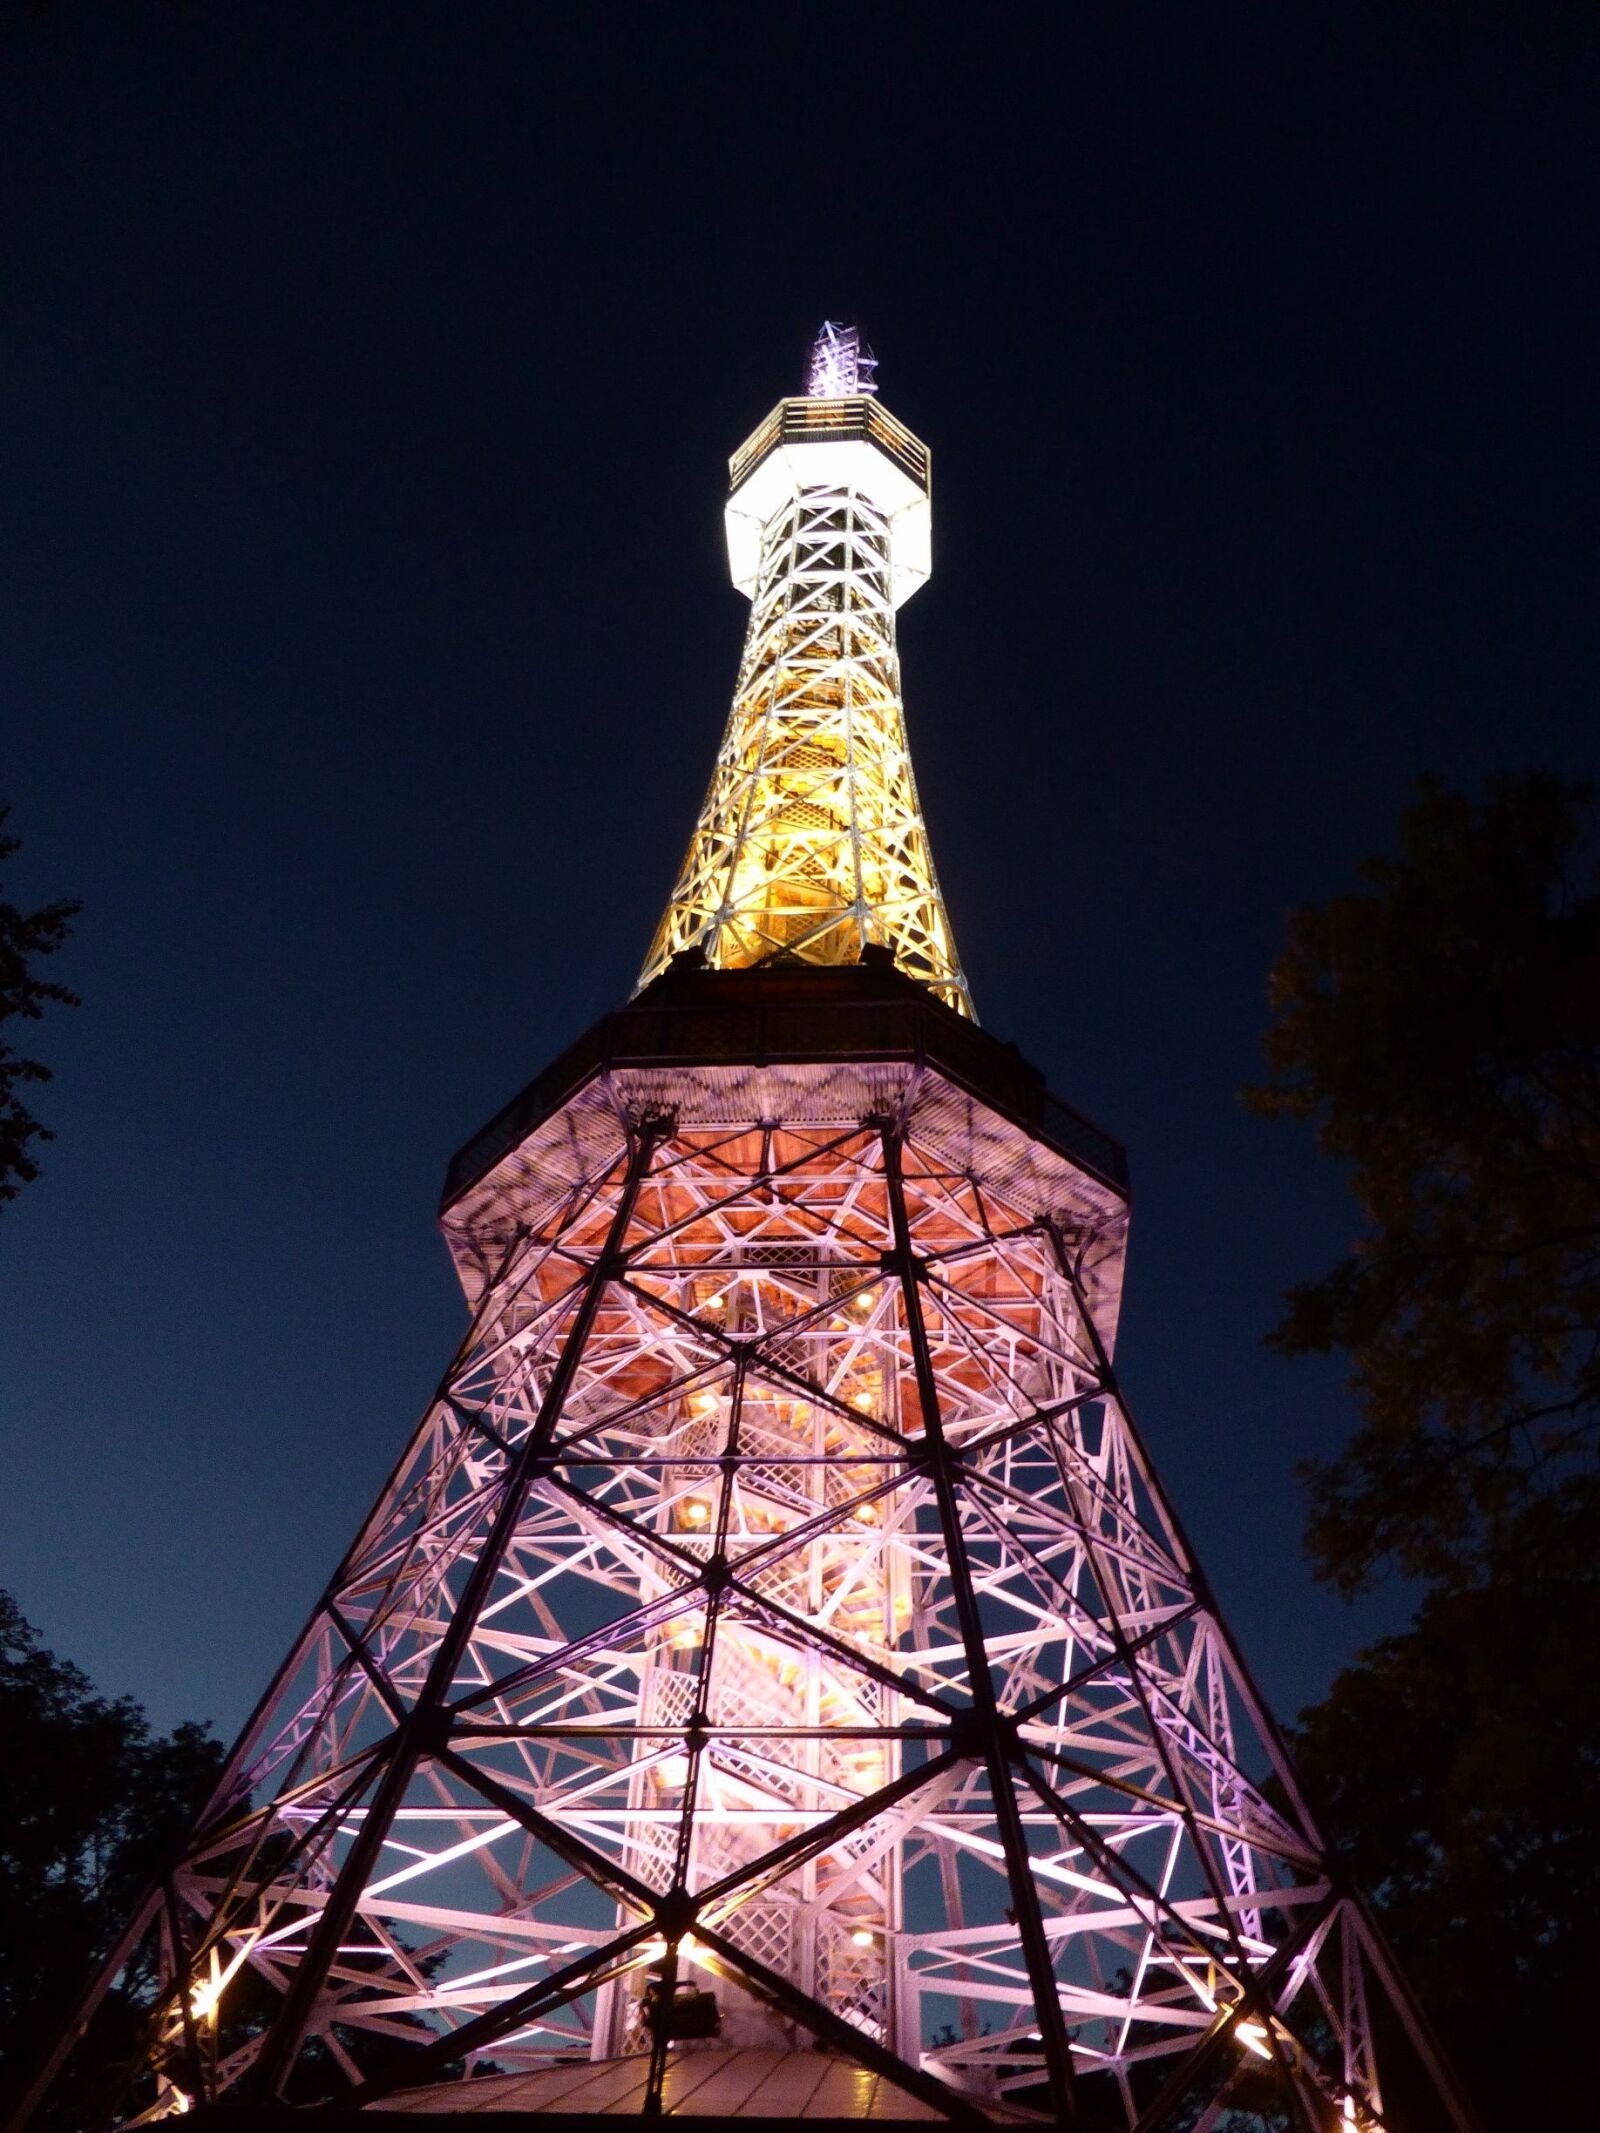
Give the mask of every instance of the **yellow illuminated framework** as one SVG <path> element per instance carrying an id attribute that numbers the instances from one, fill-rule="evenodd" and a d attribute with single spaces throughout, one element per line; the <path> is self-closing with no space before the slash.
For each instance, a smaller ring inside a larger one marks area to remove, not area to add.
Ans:
<path id="1" fill-rule="evenodd" d="M 679 952 L 700 947 L 713 967 L 748 967 L 785 954 L 820 964 L 855 963 L 867 945 L 887 945 L 901 968 L 969 1017 L 973 1011 L 933 865 L 907 745 L 896 636 L 895 610 L 928 575 L 928 461 L 925 447 L 873 401 L 860 394 L 844 399 L 799 398 L 782 402 L 732 461 L 734 487 L 728 510 L 730 562 L 753 605 L 736 691 L 713 775 L 684 863 L 639 981 L 648 984 Z"/>

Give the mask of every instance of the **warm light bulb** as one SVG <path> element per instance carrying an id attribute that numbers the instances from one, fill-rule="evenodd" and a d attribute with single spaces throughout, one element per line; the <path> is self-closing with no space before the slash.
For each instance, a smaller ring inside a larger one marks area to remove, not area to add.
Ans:
<path id="1" fill-rule="evenodd" d="M 1272 2055 L 1266 2041 L 1266 2030 L 1261 2024 L 1253 2022 L 1241 2022 L 1236 2025 L 1236 2036 L 1245 2047 L 1264 2059 L 1270 2059 Z"/>
<path id="2" fill-rule="evenodd" d="M 657 1776 L 664 1785 L 677 1790 L 686 1784 L 689 1772 L 689 1757 L 681 1754 L 669 1754 L 661 1759 L 655 1766 Z"/>
<path id="3" fill-rule="evenodd" d="M 852 1403 L 857 1410 L 863 1412 L 870 1412 L 873 1402 L 871 1394 L 866 1392 L 860 1392 L 854 1396 Z"/>
<path id="4" fill-rule="evenodd" d="M 870 1930 L 864 1927 L 857 1927 L 850 1935 L 851 1944 L 858 1948 L 871 1948 L 875 1943 L 875 1936 Z"/>

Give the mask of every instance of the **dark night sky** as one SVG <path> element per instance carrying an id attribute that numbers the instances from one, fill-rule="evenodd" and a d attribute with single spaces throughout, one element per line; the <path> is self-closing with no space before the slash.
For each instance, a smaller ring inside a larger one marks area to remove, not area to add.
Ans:
<path id="1" fill-rule="evenodd" d="M 902 621 L 911 736 L 946 893 L 982 1017 L 1130 1144 L 1138 1195 L 1122 1363 L 1137 1412 L 1269 1694 L 1291 1711 L 1399 1601 L 1348 1611 L 1308 1582 L 1293 1464 L 1349 1426 L 1338 1370 L 1277 1363 L 1260 1346 L 1284 1281 L 1337 1251 L 1351 1224 L 1338 1181 L 1304 1142 L 1241 1113 L 1285 909 L 1334 891 L 1428 769 L 1468 780 L 1533 761 L 1586 772 L 1595 744 L 1600 31 L 1589 8 L 1381 5 L 1000 7 L 59 4 L 0 26 L 1 782 L 27 845 L 13 891 L 87 904 L 62 974 L 86 1002 L 39 1033 L 55 1069 L 47 1176 L 0 1218 L 1 1577 L 55 1646 L 159 1717 L 238 1723 L 364 1510 L 455 1342 L 463 1315 L 431 1220 L 448 1153 L 632 982 L 710 769 L 743 629 L 719 545 L 724 457 L 799 372 L 816 321 L 858 315 L 880 351 L 885 399 L 934 449 L 936 576 Z"/>

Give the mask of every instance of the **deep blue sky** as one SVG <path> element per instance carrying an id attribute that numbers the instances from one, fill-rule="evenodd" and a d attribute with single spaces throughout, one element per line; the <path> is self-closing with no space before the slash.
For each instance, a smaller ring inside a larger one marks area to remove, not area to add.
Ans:
<path id="1" fill-rule="evenodd" d="M 719 522 L 725 454 L 785 390 L 822 315 L 860 317 L 879 351 L 885 400 L 934 450 L 936 575 L 902 622 L 911 736 L 946 893 L 982 1017 L 1130 1144 L 1137 1194 L 1123 1370 L 1154 1450 L 1271 1695 L 1292 1711 L 1395 1601 L 1352 1615 L 1307 1579 L 1293 1463 L 1349 1426 L 1338 1370 L 1276 1363 L 1260 1347 L 1284 1282 L 1331 1257 L 1351 1227 L 1339 1184 L 1305 1142 L 1242 1114 L 1285 910 L 1333 892 L 1390 830 L 1415 775 L 1593 765 L 1599 653 L 1597 30 L 1588 8 L 1379 5 L 991 7 L 376 5 L 58 6 L 0 23 L 1 783 L 27 845 L 13 892 L 86 902 L 63 975 L 85 999 L 38 1034 L 55 1068 L 47 1176 L 0 1217 L 1 1583 L 101 1685 L 232 1730 L 304 1614 L 451 1352 L 462 1316 L 432 1215 L 448 1153 L 632 982 L 697 805 L 723 719 L 746 610 L 726 581 Z"/>

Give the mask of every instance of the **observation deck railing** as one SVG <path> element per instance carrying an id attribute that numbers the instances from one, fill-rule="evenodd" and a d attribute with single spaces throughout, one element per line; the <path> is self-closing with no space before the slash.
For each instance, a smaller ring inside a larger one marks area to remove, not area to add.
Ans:
<path id="1" fill-rule="evenodd" d="M 872 443 L 924 490 L 930 487 L 930 463 L 928 449 L 909 429 L 870 396 L 861 395 L 839 399 L 795 397 L 780 402 L 730 459 L 730 489 L 736 491 L 771 452 L 786 443 L 863 440 Z"/>

